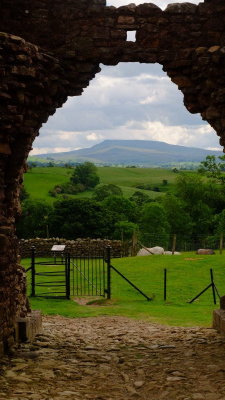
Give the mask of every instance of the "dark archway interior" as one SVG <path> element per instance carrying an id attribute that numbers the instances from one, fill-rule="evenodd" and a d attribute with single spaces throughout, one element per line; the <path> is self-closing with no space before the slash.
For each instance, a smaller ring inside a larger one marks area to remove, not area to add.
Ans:
<path id="1" fill-rule="evenodd" d="M 153 4 L 131 5 L 118 8 L 106 7 L 105 0 L 33 0 L 22 0 L 16 4 L 14 0 L 1 0 L 0 67 L 1 98 L 0 109 L 1 124 L 0 139 L 0 351 L 13 343 L 16 322 L 19 317 L 26 317 L 29 310 L 26 302 L 24 272 L 19 264 L 14 225 L 15 217 L 19 212 L 18 194 L 25 166 L 25 161 L 42 124 L 65 102 L 68 96 L 78 96 L 100 70 L 99 64 L 115 65 L 119 62 L 159 63 L 171 79 L 183 93 L 185 107 L 192 113 L 200 113 L 203 119 L 208 121 L 220 137 L 221 145 L 225 146 L 225 120 L 224 116 L 225 88 L 224 68 L 225 60 L 225 7 L 224 0 L 206 0 L 198 5 L 187 3 L 171 4 L 163 11 Z M 136 41 L 126 40 L 129 31 L 136 31 Z"/>

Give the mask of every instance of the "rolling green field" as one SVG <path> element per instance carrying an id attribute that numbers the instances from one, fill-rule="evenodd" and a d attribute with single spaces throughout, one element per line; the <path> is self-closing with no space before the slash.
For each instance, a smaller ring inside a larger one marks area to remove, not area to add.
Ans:
<path id="1" fill-rule="evenodd" d="M 176 179 L 177 174 L 176 174 L 169 170 L 164 169 L 142 168 L 130 168 L 108 167 L 98 167 L 98 172 L 101 184 L 115 184 L 121 188 L 125 197 L 129 198 L 137 190 L 139 190 L 146 194 L 151 198 L 155 198 L 161 195 L 167 190 L 171 189 Z M 69 181 L 71 175 L 73 170 L 69 168 L 59 167 L 36 167 L 28 171 L 24 176 L 24 184 L 27 191 L 30 195 L 30 199 L 40 200 L 44 200 L 52 204 L 56 199 L 48 194 L 49 190 L 53 189 L 55 185 L 64 183 Z M 149 184 L 153 187 L 157 186 L 160 188 L 160 192 L 151 191 L 147 190 L 137 189 L 136 186 L 141 184 Z M 91 197 L 93 192 L 88 190 L 87 192 L 81 193 L 75 196 L 69 194 L 69 197 L 74 197 L 78 198 L 85 197 Z M 164 180 L 168 180 L 168 185 L 164 186 L 162 182 Z"/>
<path id="2" fill-rule="evenodd" d="M 213 268 L 215 283 L 221 296 L 225 293 L 225 255 L 199 256 L 193 253 L 184 253 L 179 256 L 160 256 L 134 257 L 119 259 L 113 259 L 112 264 L 144 292 L 154 299 L 149 302 L 112 271 L 112 300 L 100 300 L 92 302 L 90 297 L 90 305 L 81 305 L 76 302 L 76 299 L 64 300 L 31 298 L 31 302 L 33 309 L 39 309 L 46 314 L 58 314 L 70 317 L 84 317 L 106 315 L 118 315 L 176 326 L 211 326 L 212 314 L 213 309 L 218 308 L 213 303 L 212 290 L 210 289 L 206 292 L 196 301 L 192 304 L 187 303 L 210 283 L 210 268 Z M 163 298 L 163 284 L 164 268 L 167 269 L 168 280 L 167 301 L 165 302 Z M 23 261 L 23 265 L 27 268 L 31 261 L 27 259 Z M 28 272 L 28 280 L 30 275 Z"/>

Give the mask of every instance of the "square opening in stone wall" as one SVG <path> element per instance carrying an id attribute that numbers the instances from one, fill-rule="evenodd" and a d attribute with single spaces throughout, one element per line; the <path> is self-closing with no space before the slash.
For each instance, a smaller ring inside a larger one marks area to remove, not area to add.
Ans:
<path id="1" fill-rule="evenodd" d="M 126 40 L 130 42 L 136 42 L 136 31 L 134 30 L 132 31 L 127 31 L 127 38 Z"/>

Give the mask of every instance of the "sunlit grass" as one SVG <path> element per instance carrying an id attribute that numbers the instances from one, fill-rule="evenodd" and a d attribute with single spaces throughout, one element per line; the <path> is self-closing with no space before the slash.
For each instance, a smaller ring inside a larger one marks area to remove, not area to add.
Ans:
<path id="1" fill-rule="evenodd" d="M 158 256 L 134 257 L 112 260 L 112 264 L 144 292 L 154 299 L 149 302 L 112 271 L 112 301 L 104 300 L 97 304 L 95 302 L 91 305 L 79 305 L 73 300 L 63 300 L 31 298 L 32 308 L 41 309 L 43 313 L 50 314 L 58 314 L 71 317 L 84 317 L 104 315 L 117 315 L 124 316 L 172 325 L 183 326 L 211 326 L 212 312 L 216 307 L 213 303 L 212 291 L 210 289 L 201 296 L 197 301 L 192 304 L 188 303 L 191 299 L 206 287 L 210 282 L 210 268 L 213 268 L 215 282 L 219 292 L 222 296 L 225 292 L 225 256 L 217 254 L 212 256 L 198 256 L 193 253 L 185 253 L 180 256 Z M 168 280 L 167 284 L 167 301 L 163 300 L 163 280 L 165 267 L 167 271 Z M 27 259 L 22 261 L 25 266 L 29 265 L 30 261 Z"/>
<path id="2" fill-rule="evenodd" d="M 153 199 L 159 196 L 174 185 L 177 175 L 170 170 L 153 168 L 133 168 L 111 167 L 98 167 L 98 176 L 99 174 L 101 184 L 113 184 L 120 187 L 125 197 L 127 198 L 131 197 L 134 192 L 138 190 L 146 194 Z M 24 176 L 24 184 L 27 191 L 30 195 L 30 198 L 34 200 L 43 200 L 51 204 L 57 199 L 49 195 L 49 190 L 53 189 L 55 185 L 68 182 L 73 171 L 71 168 L 57 167 L 35 167 L 28 171 Z M 66 195 L 70 198 L 80 198 L 84 197 L 88 198 L 92 197 L 93 191 L 87 191 L 74 195 Z M 160 189 L 160 193 L 152 190 L 137 189 L 136 186 L 141 184 L 149 184 L 153 190 L 156 185 Z M 167 186 L 163 185 L 163 180 L 168 181 Z M 56 197 L 59 199 L 64 196 L 60 195 Z"/>

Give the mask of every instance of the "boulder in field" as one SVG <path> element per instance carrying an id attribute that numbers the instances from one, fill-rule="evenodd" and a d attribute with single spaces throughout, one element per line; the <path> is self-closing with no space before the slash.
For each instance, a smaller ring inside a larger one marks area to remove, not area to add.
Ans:
<path id="1" fill-rule="evenodd" d="M 212 249 L 198 249 L 196 253 L 196 254 L 201 255 L 211 255 L 215 254 L 214 250 Z"/>
<path id="2" fill-rule="evenodd" d="M 137 256 L 145 256 L 152 255 L 150 251 L 150 249 L 146 248 L 142 248 L 142 250 L 141 248 L 137 254 Z"/>
<path id="3" fill-rule="evenodd" d="M 164 254 L 164 249 L 162 247 L 156 246 L 157 247 L 153 247 L 149 249 L 152 254 L 156 255 L 160 255 Z"/>

